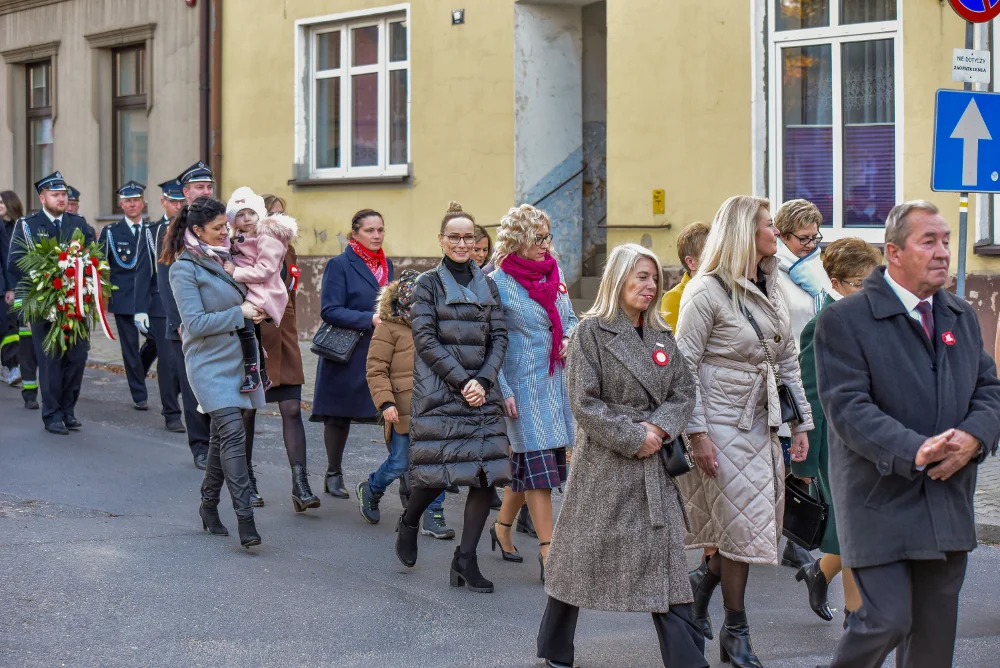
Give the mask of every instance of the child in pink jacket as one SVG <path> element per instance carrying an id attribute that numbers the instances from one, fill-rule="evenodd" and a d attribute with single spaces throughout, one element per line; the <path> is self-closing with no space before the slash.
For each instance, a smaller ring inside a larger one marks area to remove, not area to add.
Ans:
<path id="1" fill-rule="evenodd" d="M 293 218 L 280 214 L 267 214 L 263 198 L 247 187 L 240 187 L 232 194 L 227 205 L 227 215 L 232 241 L 233 261 L 225 264 L 225 270 L 239 283 L 244 283 L 249 290 L 245 299 L 265 313 L 274 326 L 279 326 L 288 302 L 288 292 L 281 274 L 288 246 L 297 234 L 297 224 Z M 263 351 L 260 345 L 260 328 L 248 319 L 239 333 L 244 355 L 245 379 L 240 391 L 252 392 L 263 382 L 265 391 L 272 385 L 266 374 Z"/>

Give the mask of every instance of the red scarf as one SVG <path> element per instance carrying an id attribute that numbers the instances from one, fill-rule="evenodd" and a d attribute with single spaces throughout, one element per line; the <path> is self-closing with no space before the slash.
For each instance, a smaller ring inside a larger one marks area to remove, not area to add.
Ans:
<path id="1" fill-rule="evenodd" d="M 388 270 L 386 257 L 384 251 L 380 248 L 378 252 L 370 251 L 354 239 L 351 239 L 349 244 L 356 254 L 362 259 L 372 272 L 379 285 L 385 287 L 388 283 Z"/>
<path id="2" fill-rule="evenodd" d="M 563 326 L 556 304 L 560 290 L 559 270 L 556 260 L 547 252 L 543 260 L 537 261 L 527 260 L 515 255 L 507 255 L 501 264 L 501 268 L 528 292 L 529 297 L 538 303 L 545 311 L 551 322 L 551 341 L 549 375 L 553 374 L 557 364 L 565 364 L 560 355 L 563 337 Z"/>

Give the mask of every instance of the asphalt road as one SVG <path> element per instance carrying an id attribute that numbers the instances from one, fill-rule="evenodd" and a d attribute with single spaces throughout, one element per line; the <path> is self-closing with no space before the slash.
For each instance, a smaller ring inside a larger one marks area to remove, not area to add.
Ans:
<path id="1" fill-rule="evenodd" d="M 202 534 L 197 508 L 201 473 L 193 467 L 184 435 L 166 433 L 156 409 L 142 414 L 131 409 L 124 377 L 88 369 L 77 415 L 85 422 L 82 432 L 63 438 L 42 431 L 39 413 L 23 410 L 18 391 L 0 385 L 0 666 L 151 666 L 524 667 L 540 665 L 534 657 L 535 636 L 545 600 L 535 563 L 537 548 L 523 535 L 516 539 L 526 563 L 508 564 L 489 552 L 488 535 L 480 545 L 481 568 L 496 584 L 495 595 L 476 594 L 448 587 L 448 567 L 455 542 L 421 537 L 419 562 L 413 570 L 401 566 L 393 554 L 393 521 L 399 510 L 398 496 L 387 494 L 383 523 L 371 527 L 361 520 L 354 502 L 324 496 L 321 509 L 295 515 L 290 505 L 290 476 L 280 438 L 280 420 L 271 414 L 258 416 L 256 460 L 261 491 L 268 505 L 256 513 L 264 544 L 250 552 L 239 548 L 233 511 L 224 492 L 221 517 L 234 533 L 227 539 Z M 748 599 L 755 647 L 767 668 L 803 668 L 828 660 L 840 634 L 839 623 L 824 623 L 806 607 L 804 590 L 789 569 L 761 567 L 752 570 Z M 1000 663 L 1000 548 L 984 547 L 974 552 L 963 594 L 956 667 L 994 667 Z M 577 635 L 577 661 L 586 668 L 661 666 L 655 635 L 648 616 L 583 612 Z M 354 428 L 345 458 L 348 486 L 356 485 L 385 455 L 378 428 Z M 312 485 L 320 492 L 325 460 L 320 425 L 307 424 Z M 460 530 L 462 498 L 450 496 L 445 508 L 450 523 Z M 718 595 L 711 611 L 717 627 L 723 616 Z M 841 609 L 840 588 L 835 585 L 831 605 Z M 709 644 L 709 660 L 718 665 L 718 646 Z"/>

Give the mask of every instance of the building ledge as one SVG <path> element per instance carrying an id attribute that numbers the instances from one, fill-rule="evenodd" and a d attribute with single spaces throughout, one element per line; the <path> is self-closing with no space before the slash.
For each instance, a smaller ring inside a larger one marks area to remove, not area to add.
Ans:
<path id="1" fill-rule="evenodd" d="M 409 174 L 402 174 L 398 175 L 391 175 L 356 177 L 325 178 L 303 179 L 288 179 L 287 184 L 297 188 L 328 187 L 345 186 L 363 184 L 389 184 L 402 183 L 407 181 L 411 178 Z"/>
<path id="2" fill-rule="evenodd" d="M 1000 245 L 996 244 L 982 244 L 974 247 L 973 251 L 975 255 L 990 256 L 1000 256 Z"/>

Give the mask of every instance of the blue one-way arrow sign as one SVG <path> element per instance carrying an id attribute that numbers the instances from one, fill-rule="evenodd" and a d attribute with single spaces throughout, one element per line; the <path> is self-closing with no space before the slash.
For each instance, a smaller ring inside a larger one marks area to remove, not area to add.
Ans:
<path id="1" fill-rule="evenodd" d="M 950 90 L 937 90 L 931 190 L 940 191 L 990 193 L 1000 192 L 1000 93 L 992 93 Z"/>

